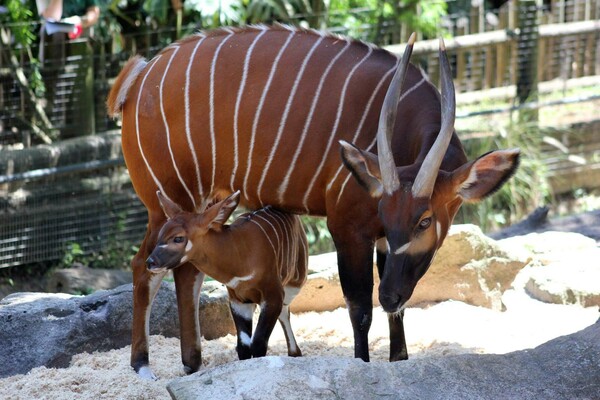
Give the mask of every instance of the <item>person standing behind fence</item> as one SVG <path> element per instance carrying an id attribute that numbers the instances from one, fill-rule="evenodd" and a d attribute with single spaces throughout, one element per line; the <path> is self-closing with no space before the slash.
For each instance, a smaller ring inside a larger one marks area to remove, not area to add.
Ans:
<path id="1" fill-rule="evenodd" d="M 76 26 L 77 30 L 74 34 L 69 36 L 72 39 L 78 37 L 86 29 L 96 24 L 99 20 L 100 14 L 99 0 L 37 0 L 38 14 L 46 19 L 58 21 L 67 19 L 68 21 Z"/>

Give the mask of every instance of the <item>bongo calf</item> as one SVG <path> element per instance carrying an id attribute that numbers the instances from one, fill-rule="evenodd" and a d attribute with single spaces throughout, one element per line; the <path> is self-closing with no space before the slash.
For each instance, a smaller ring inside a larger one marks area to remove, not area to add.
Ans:
<path id="1" fill-rule="evenodd" d="M 168 220 L 159 232 L 156 246 L 146 261 L 149 271 L 158 272 L 174 268 L 189 261 L 205 274 L 226 285 L 229 295 L 231 310 L 237 331 L 237 352 L 240 359 L 265 356 L 269 338 L 277 320 L 281 322 L 286 338 L 289 356 L 302 356 L 294 337 L 289 320 L 289 305 L 306 280 L 308 251 L 306 236 L 298 216 L 285 213 L 269 207 L 250 213 L 243 214 L 230 225 L 224 224 L 238 205 L 240 196 L 239 191 L 211 206 L 201 213 L 184 212 L 181 207 L 163 195 L 158 191 L 157 195 Z M 254 335 L 252 331 L 252 320 L 256 304 L 260 305 L 260 314 Z"/>

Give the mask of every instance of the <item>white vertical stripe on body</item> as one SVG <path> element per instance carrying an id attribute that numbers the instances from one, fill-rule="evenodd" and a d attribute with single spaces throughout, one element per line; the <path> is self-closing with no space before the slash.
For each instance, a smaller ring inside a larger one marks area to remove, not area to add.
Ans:
<path id="1" fill-rule="evenodd" d="M 154 182 L 163 195 L 169 199 L 170 199 L 168 195 L 165 191 L 162 185 L 156 176 L 149 163 L 143 151 L 140 137 L 139 120 L 139 109 L 140 101 L 146 80 L 148 76 L 158 61 L 162 57 L 159 54 L 150 66 L 146 72 L 142 80 L 138 94 L 136 104 L 136 117 L 135 122 L 137 142 L 139 148 L 140 154 L 145 164 L 147 169 L 151 176 Z"/>
<path id="2" fill-rule="evenodd" d="M 274 76 L 283 53 L 288 46 L 295 34 L 295 30 L 291 32 L 284 44 L 283 44 L 276 57 L 271 68 L 269 76 L 262 93 L 255 115 L 253 123 L 250 145 L 248 156 L 248 165 L 246 169 L 246 176 L 245 174 L 243 189 L 244 193 L 248 193 L 247 186 L 250 172 L 252 168 L 252 160 L 257 127 L 265 100 Z"/>
<path id="3" fill-rule="evenodd" d="M 279 258 L 281 246 L 280 246 L 282 238 L 281 239 L 274 225 L 266 218 L 262 216 L 258 213 L 256 213 L 253 215 L 257 218 L 259 218 L 267 223 L 271 228 L 277 239 L 276 243 L 277 243 L 276 249 L 278 250 L 277 253 L 277 259 L 279 263 Z"/>
<path id="4" fill-rule="evenodd" d="M 262 188 L 266 177 L 278 148 L 281 138 L 287 122 L 287 120 L 292 103 L 295 98 L 296 92 L 307 65 L 312 56 L 317 48 L 323 40 L 321 36 L 313 45 L 308 53 L 305 57 L 297 74 L 291 91 L 289 94 L 288 98 L 279 126 L 277 134 L 269 155 L 257 188 L 257 193 L 260 204 L 263 204 L 261 194 L 262 196 Z"/>
<path id="5" fill-rule="evenodd" d="M 321 161 L 305 193 L 303 200 L 303 205 L 308 214 L 308 199 L 312 191 L 317 178 L 319 177 L 323 168 L 335 137 L 336 137 L 339 124 L 343 111 L 346 93 L 349 83 L 357 69 L 365 62 L 372 53 L 373 49 L 369 47 L 366 55 L 355 65 L 347 76 L 342 89 L 335 122 L 325 150 L 321 159 Z"/>
<path id="6" fill-rule="evenodd" d="M 233 32 L 225 30 L 230 33 L 220 42 L 216 49 L 211 63 L 210 78 L 209 105 L 209 122 L 211 143 L 212 163 L 212 176 L 210 193 L 213 193 L 215 181 L 217 165 L 216 164 L 216 138 L 214 122 L 215 109 L 214 98 L 215 85 L 214 78 L 216 66 L 219 54 L 224 44 L 233 36 Z"/>
<path id="7" fill-rule="evenodd" d="M 281 184 L 278 189 L 278 201 L 283 202 L 285 193 L 289 184 L 290 176 L 295 169 L 298 158 L 303 148 L 307 135 L 308 130 L 311 124 L 314 112 L 320 98 L 321 91 L 328 76 L 333 66 L 336 62 L 345 52 L 348 49 L 352 42 L 346 39 L 346 44 L 342 49 L 331 61 L 322 75 L 316 92 L 313 98 L 310 110 L 304 125 L 300 140 L 293 157 L 287 172 Z"/>
<path id="8" fill-rule="evenodd" d="M 185 75 L 184 105 L 185 111 L 185 131 L 188 144 L 191 153 L 195 168 L 200 200 L 204 198 L 204 195 L 201 180 L 200 169 L 198 159 L 192 139 L 190 123 L 190 74 L 192 65 L 197 51 L 199 47 L 206 38 L 204 36 L 200 36 L 190 56 Z"/>
<path id="9" fill-rule="evenodd" d="M 234 191 L 234 182 L 239 163 L 238 145 L 238 137 L 239 133 L 238 128 L 238 123 L 240 104 L 245 87 L 247 78 L 251 56 L 257 43 L 260 39 L 268 30 L 262 30 L 253 41 L 249 47 L 244 61 L 243 72 L 240 85 L 238 91 L 235 108 L 233 124 L 234 134 L 234 165 L 232 171 L 230 185 L 231 190 Z M 243 196 L 247 197 L 246 192 Z"/>
<path id="10" fill-rule="evenodd" d="M 371 95 L 367 103 L 358 126 L 352 139 L 349 143 L 355 144 L 362 130 L 365 121 L 369 113 L 375 98 L 377 94 L 385 82 L 391 74 L 395 72 L 396 68 L 394 65 L 388 72 L 382 76 L 375 89 Z M 341 171 L 345 169 L 344 165 L 340 164 L 336 173 L 332 179 L 327 186 L 327 191 L 329 191 L 337 178 Z"/>
<path id="11" fill-rule="evenodd" d="M 263 233 L 269 242 L 273 250 L 275 259 L 279 258 L 278 257 L 276 248 L 269 235 L 262 226 L 261 224 L 256 221 L 252 219 L 250 219 L 250 222 L 258 226 L 259 228 Z"/>
<path id="12" fill-rule="evenodd" d="M 269 214 L 276 220 L 278 224 L 281 228 L 282 235 L 285 240 L 285 260 L 283 256 L 281 260 L 280 277 L 282 274 L 281 270 L 283 267 L 288 268 L 290 264 L 291 246 L 290 240 L 291 234 L 288 229 L 288 225 L 286 223 L 285 218 L 275 213 Z M 283 244 L 283 238 L 280 243 Z"/>
<path id="13" fill-rule="evenodd" d="M 411 93 L 424 83 L 428 81 L 424 75 L 422 79 L 401 95 L 398 101 L 398 105 Z M 349 171 L 343 183 L 337 198 L 336 204 L 338 203 L 347 184 L 351 176 Z M 375 146 L 376 142 L 376 135 L 373 140 L 369 146 L 365 151 L 371 151 L 374 146 Z M 341 168 L 344 166 L 340 166 L 340 170 Z M 333 183 L 333 179 L 330 183 Z M 387 71 L 389 73 L 392 71 Z M 395 70 L 395 68 L 391 70 Z"/>
<path id="14" fill-rule="evenodd" d="M 164 108 L 164 102 L 163 93 L 164 83 L 172 62 L 176 55 L 179 49 L 179 46 L 174 46 L 172 54 L 165 69 L 163 76 L 160 83 L 159 92 L 159 98 L 161 114 L 165 128 L 165 132 L 167 140 L 167 145 L 171 159 L 173 167 L 180 182 L 182 186 L 190 198 L 195 209 L 196 209 L 196 205 L 194 197 L 183 178 L 177 166 L 171 143 L 170 131 Z"/>

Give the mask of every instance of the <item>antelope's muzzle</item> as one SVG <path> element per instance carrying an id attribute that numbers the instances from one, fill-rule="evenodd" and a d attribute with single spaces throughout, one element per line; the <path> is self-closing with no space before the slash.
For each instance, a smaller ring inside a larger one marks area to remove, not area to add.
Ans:
<path id="1" fill-rule="evenodd" d="M 159 272 L 164 270 L 168 270 L 172 269 L 176 267 L 180 264 L 180 257 L 173 254 L 169 254 L 168 252 L 164 252 L 164 254 L 160 254 L 155 251 L 147 258 L 146 262 L 146 266 L 149 271 L 154 272 Z"/>
<path id="2" fill-rule="evenodd" d="M 379 300 L 381 305 L 385 312 L 391 313 L 400 312 L 412 295 L 418 282 L 428 269 L 434 254 L 425 253 L 417 256 L 405 255 L 396 256 L 392 255 L 388 255 L 384 269 L 384 273 L 381 279 L 379 287 Z"/>

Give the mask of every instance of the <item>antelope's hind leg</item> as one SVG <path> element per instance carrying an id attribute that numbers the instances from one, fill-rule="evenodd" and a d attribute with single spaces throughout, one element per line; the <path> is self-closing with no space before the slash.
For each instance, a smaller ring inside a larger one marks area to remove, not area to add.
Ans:
<path id="1" fill-rule="evenodd" d="M 230 310 L 236 327 L 237 335 L 237 343 L 236 350 L 238 354 L 238 358 L 241 360 L 249 359 L 252 355 L 251 349 L 252 339 L 252 330 L 253 314 L 257 304 L 251 303 L 242 303 L 233 299 L 230 292 Z"/>
<path id="2" fill-rule="evenodd" d="M 268 343 L 271 334 L 283 308 L 283 295 L 281 295 L 264 299 L 261 305 L 261 310 L 255 331 L 252 337 L 251 349 L 252 353 L 252 357 L 256 358 L 265 356 L 267 351 Z"/>
<path id="3" fill-rule="evenodd" d="M 299 292 L 300 288 L 289 287 L 285 287 L 285 294 L 284 303 L 280 314 L 278 319 L 283 329 L 286 340 L 288 351 L 288 355 L 291 357 L 301 357 L 302 353 L 300 349 L 297 344 L 293 331 L 291 327 L 290 318 L 290 314 L 289 305 Z"/>

